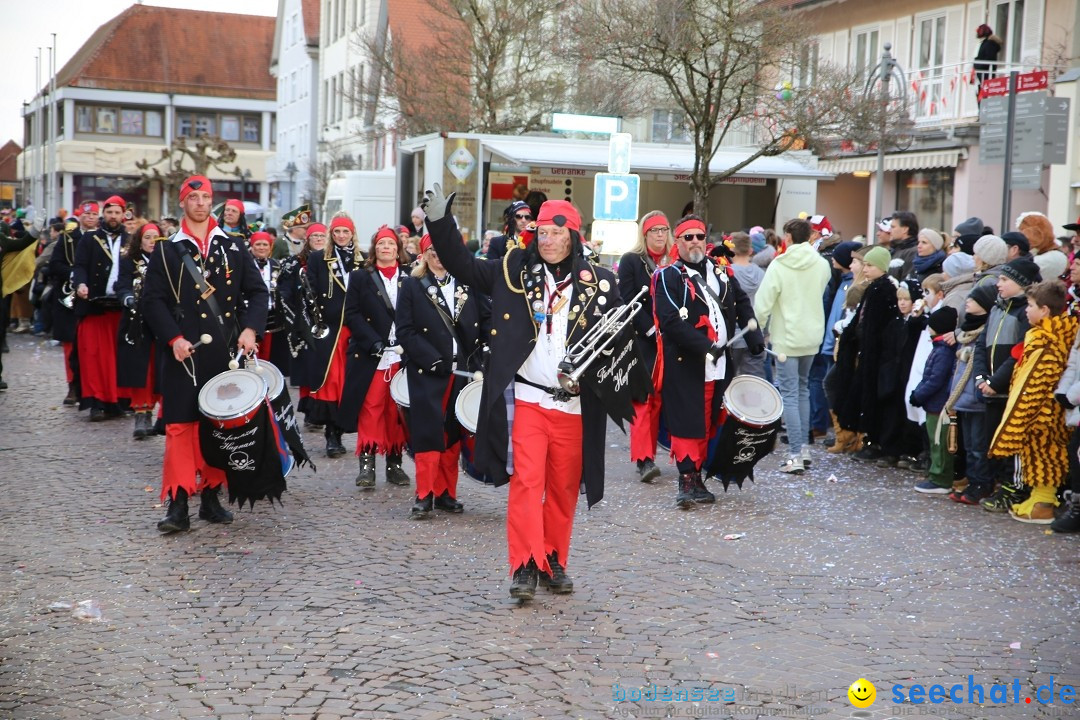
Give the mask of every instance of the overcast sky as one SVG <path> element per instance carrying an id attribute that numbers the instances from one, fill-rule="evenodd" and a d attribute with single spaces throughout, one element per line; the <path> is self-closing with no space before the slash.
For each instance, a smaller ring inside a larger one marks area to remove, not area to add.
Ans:
<path id="1" fill-rule="evenodd" d="M 42 87 L 48 79 L 48 47 L 52 42 L 52 33 L 56 33 L 57 69 L 63 66 L 97 28 L 135 3 L 130 0 L 3 0 L 5 58 L 4 73 L 6 77 L 4 92 L 0 94 L 0 145 L 10 138 L 23 145 L 22 104 L 33 97 L 39 87 L 36 83 L 36 60 L 38 48 L 42 48 Z M 142 4 L 148 5 L 233 12 L 243 14 L 276 15 L 278 0 L 148 0 Z"/>

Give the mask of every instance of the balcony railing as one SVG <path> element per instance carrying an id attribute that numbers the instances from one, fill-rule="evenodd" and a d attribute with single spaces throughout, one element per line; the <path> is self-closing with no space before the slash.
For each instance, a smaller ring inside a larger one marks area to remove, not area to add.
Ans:
<path id="1" fill-rule="evenodd" d="M 963 63 L 910 70 L 906 72 L 908 98 L 911 118 L 918 126 L 970 124 L 978 121 L 978 103 L 977 96 L 979 80 L 973 67 L 973 62 L 969 60 Z M 1011 71 L 1028 72 L 1039 68 L 1029 64 L 997 62 L 985 64 L 992 66 L 988 73 L 989 77 L 1008 75 Z"/>

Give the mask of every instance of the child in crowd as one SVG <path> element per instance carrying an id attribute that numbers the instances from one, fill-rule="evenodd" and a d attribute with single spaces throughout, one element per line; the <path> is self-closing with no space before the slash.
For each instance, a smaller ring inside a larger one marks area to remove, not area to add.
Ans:
<path id="1" fill-rule="evenodd" d="M 836 419 L 838 429 L 837 440 L 828 452 L 837 453 L 848 452 L 857 453 L 863 449 L 863 437 L 860 428 L 861 391 L 856 371 L 859 363 L 859 340 L 857 328 L 857 312 L 870 281 L 866 276 L 864 258 L 871 248 L 865 247 L 852 254 L 851 262 L 852 282 L 845 295 L 841 319 L 832 327 L 838 338 L 834 348 L 835 364 L 826 377 L 824 383 L 826 394 Z"/>
<path id="2" fill-rule="evenodd" d="M 955 351 L 946 341 L 945 336 L 955 331 L 958 316 L 955 309 L 942 305 L 940 309 L 930 314 L 929 321 L 932 348 L 926 360 L 920 381 L 910 394 L 909 401 L 911 405 L 925 410 L 925 425 L 930 449 L 929 478 L 915 486 L 916 491 L 926 494 L 948 494 L 952 491 L 953 475 L 953 458 L 947 447 L 947 433 L 942 432 L 939 417 L 949 398 L 949 387 L 956 360 Z"/>
<path id="3" fill-rule="evenodd" d="M 993 493 L 993 479 L 987 464 L 987 451 L 994 428 L 988 427 L 986 420 L 986 404 L 982 401 L 976 388 L 973 358 L 975 346 L 985 331 L 988 314 L 995 304 L 998 293 L 992 285 L 982 285 L 974 288 L 966 300 L 964 318 L 955 334 L 957 360 L 953 376 L 950 396 L 941 416 L 942 420 L 952 421 L 954 412 L 964 441 L 967 487 L 962 491 L 955 491 L 949 495 L 951 500 L 968 505 L 976 505 Z"/>
<path id="4" fill-rule="evenodd" d="M 926 413 L 922 408 L 913 406 L 908 400 L 921 380 L 924 369 L 932 348 L 931 334 L 927 328 L 927 317 L 942 306 L 944 295 L 943 286 L 945 278 L 940 272 L 926 276 L 922 284 L 922 303 L 915 303 L 921 307 L 915 318 L 909 318 L 908 338 L 910 344 L 906 346 L 905 358 L 908 351 L 913 354 L 904 393 L 907 422 L 906 429 L 907 444 L 913 452 L 901 456 L 897 466 L 924 473 L 930 467 L 930 446 L 926 441 Z"/>
<path id="5" fill-rule="evenodd" d="M 1041 279 L 1037 265 L 1030 258 L 1019 257 L 1005 264 L 997 281 L 998 300 L 990 312 L 985 331 L 975 346 L 974 360 L 977 388 L 987 403 L 986 418 L 988 433 L 992 437 L 1000 424 L 1005 409 L 1016 359 L 1012 355 L 1013 347 L 1022 342 L 1029 327 L 1026 312 L 1025 290 Z M 1012 462 L 991 458 L 987 461 L 992 476 L 999 485 L 998 492 L 980 502 L 983 508 L 991 512 L 1007 512 L 1013 504 L 1027 499 L 1024 487 L 1013 478 Z"/>
<path id="6" fill-rule="evenodd" d="M 991 457 L 1015 456 L 1017 475 L 1031 491 L 1026 500 L 1012 504 L 1011 513 L 1013 518 L 1025 523 L 1050 524 L 1054 521 L 1054 508 L 1058 503 L 1056 493 L 1068 472 L 1067 450 L 1069 439 L 1062 407 L 1053 397 L 1067 363 L 1070 349 L 1077 335 L 1077 320 L 1065 314 L 1066 296 L 1064 285 L 1057 279 L 1032 285 L 1026 290 L 1027 301 L 1026 316 L 1031 329 L 1025 334 L 1022 353 L 1014 369 L 1003 419 L 991 443 L 989 453 Z"/>

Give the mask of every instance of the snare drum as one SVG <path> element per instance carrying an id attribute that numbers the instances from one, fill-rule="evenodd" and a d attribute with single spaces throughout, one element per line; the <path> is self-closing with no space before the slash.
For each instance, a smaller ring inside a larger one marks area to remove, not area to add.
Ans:
<path id="1" fill-rule="evenodd" d="M 405 368 L 401 368 L 393 377 L 390 383 L 390 393 L 391 397 L 398 406 L 403 409 L 408 409 L 410 406 L 410 400 L 409 389 L 407 379 L 407 372 Z"/>
<path id="2" fill-rule="evenodd" d="M 311 463 L 303 446 L 302 435 L 299 428 L 284 375 L 276 365 L 265 360 L 261 360 L 251 368 L 267 382 L 267 399 L 273 414 L 273 419 L 287 446 L 289 454 L 288 459 L 283 461 L 283 470 L 286 477 L 296 464 Z"/>
<path id="3" fill-rule="evenodd" d="M 455 405 L 455 414 L 461 426 L 469 433 L 475 433 L 481 408 L 481 400 L 483 385 L 483 380 L 475 380 L 468 383 L 459 393 Z"/>
<path id="4" fill-rule="evenodd" d="M 729 416 L 746 425 L 759 428 L 771 425 L 779 420 L 783 413 L 783 401 L 778 391 L 769 383 L 763 379 L 750 375 L 739 375 L 732 379 L 724 395 L 724 406 Z"/>
<path id="5" fill-rule="evenodd" d="M 241 427 L 253 421 L 264 406 L 267 396 L 267 383 L 260 374 L 248 369 L 238 369 L 224 371 L 210 379 L 199 392 L 198 401 L 199 410 L 215 428 L 226 429 Z"/>
<path id="6" fill-rule="evenodd" d="M 741 375 L 733 378 L 724 395 L 723 401 L 726 417 L 718 436 L 717 444 L 708 464 L 708 475 L 719 477 L 726 488 L 732 481 L 741 487 L 743 480 L 752 476 L 754 466 L 774 449 L 780 426 L 780 419 L 783 413 L 783 401 L 778 391 L 767 381 L 752 375 Z"/>

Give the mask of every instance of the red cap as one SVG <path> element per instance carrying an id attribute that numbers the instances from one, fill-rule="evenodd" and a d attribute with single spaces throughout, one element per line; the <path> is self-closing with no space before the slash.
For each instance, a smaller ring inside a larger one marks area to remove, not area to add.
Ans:
<path id="1" fill-rule="evenodd" d="M 240 200 L 236 199 L 228 199 L 225 203 L 225 207 L 233 207 L 239 211 L 242 215 L 244 212 L 244 208 L 243 204 Z"/>
<path id="2" fill-rule="evenodd" d="M 256 242 L 266 242 L 271 245 L 273 245 L 273 237 L 268 233 L 264 231 L 259 231 L 252 234 L 249 240 L 249 245 L 253 247 Z"/>
<path id="3" fill-rule="evenodd" d="M 126 209 L 126 203 L 124 199 L 117 195 L 113 195 L 106 199 L 102 206 L 102 209 L 106 209 L 113 205 L 117 205 L 122 209 Z"/>
<path id="4" fill-rule="evenodd" d="M 661 214 L 659 215 L 655 215 L 646 220 L 643 225 L 643 232 L 647 234 L 652 227 L 667 225 L 669 222 L 666 216 Z"/>
<path id="5" fill-rule="evenodd" d="M 536 222 L 536 226 L 555 225 L 561 227 L 566 227 L 572 230 L 580 232 L 581 224 L 581 218 L 579 213 L 569 201 L 563 200 L 548 200 L 541 205 Z"/>
<path id="6" fill-rule="evenodd" d="M 202 190 L 212 194 L 212 185 L 210 181 L 206 176 L 196 175 L 188 178 L 184 181 L 180 188 L 179 195 L 179 199 L 182 203 L 189 193 L 194 190 Z"/>
<path id="7" fill-rule="evenodd" d="M 689 219 L 679 224 L 674 231 L 674 237 L 677 238 L 681 237 L 686 231 L 695 229 L 699 230 L 703 233 L 707 233 L 706 227 L 702 221 L 697 219 Z"/>
<path id="8" fill-rule="evenodd" d="M 424 234 L 420 241 L 420 250 L 421 254 L 425 253 L 431 247 L 432 243 L 431 238 L 429 234 Z"/>
<path id="9" fill-rule="evenodd" d="M 337 227 L 344 227 L 349 229 L 355 237 L 356 232 L 354 222 L 348 216 L 340 215 L 342 216 L 337 216 L 332 219 L 330 225 L 330 233 Z"/>
<path id="10" fill-rule="evenodd" d="M 327 229 L 326 226 L 320 223 L 311 223 L 307 228 L 305 237 L 310 238 L 313 233 L 318 232 L 327 233 Z"/>

